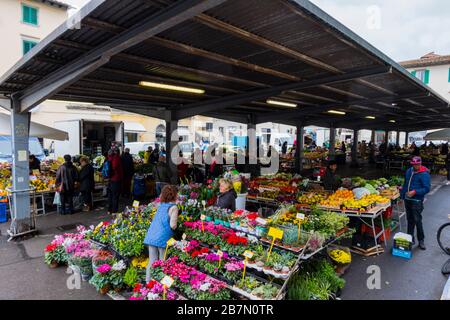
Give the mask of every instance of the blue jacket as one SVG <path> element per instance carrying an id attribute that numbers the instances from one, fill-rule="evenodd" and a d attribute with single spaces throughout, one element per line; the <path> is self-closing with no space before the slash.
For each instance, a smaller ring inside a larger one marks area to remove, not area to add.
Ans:
<path id="1" fill-rule="evenodd" d="M 148 246 L 153 246 L 163 248 L 165 248 L 168 240 L 173 237 L 174 231 L 170 228 L 170 224 L 169 209 L 176 204 L 170 203 L 161 203 L 155 215 L 147 232 L 146 236 L 144 240 L 144 244 Z"/>
<path id="2" fill-rule="evenodd" d="M 411 199 L 409 200 L 423 201 L 426 194 L 430 191 L 431 185 L 431 179 L 429 171 L 425 166 L 421 166 L 419 170 L 415 172 L 413 167 L 409 168 L 406 173 L 405 182 L 401 191 L 401 198 L 404 200 L 407 192 L 415 190 L 416 192 L 415 197 L 411 198 L 406 197 L 406 200 Z"/>

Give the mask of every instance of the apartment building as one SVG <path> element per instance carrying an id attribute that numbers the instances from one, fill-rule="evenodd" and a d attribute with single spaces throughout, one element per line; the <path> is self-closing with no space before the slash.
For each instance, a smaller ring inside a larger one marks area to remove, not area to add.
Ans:
<path id="1" fill-rule="evenodd" d="M 415 76 L 445 98 L 450 101 L 450 55 L 440 55 L 432 52 L 423 56 L 418 59 L 400 62 L 400 64 Z"/>

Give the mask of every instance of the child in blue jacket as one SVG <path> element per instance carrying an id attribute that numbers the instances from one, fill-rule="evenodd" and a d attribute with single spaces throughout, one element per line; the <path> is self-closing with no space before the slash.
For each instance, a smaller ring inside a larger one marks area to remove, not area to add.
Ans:
<path id="1" fill-rule="evenodd" d="M 431 183 L 431 179 L 429 171 L 426 167 L 422 166 L 422 162 L 420 157 L 416 156 L 411 160 L 412 167 L 407 170 L 405 178 L 405 182 L 401 191 L 401 198 L 405 200 L 405 207 L 407 215 L 408 228 L 408 232 L 413 238 L 413 244 L 415 243 L 414 236 L 414 231 L 417 226 L 417 237 L 419 241 L 419 246 L 421 250 L 426 250 L 424 242 L 424 233 L 422 221 L 422 212 L 424 208 L 423 204 L 425 195 L 430 191 Z"/>

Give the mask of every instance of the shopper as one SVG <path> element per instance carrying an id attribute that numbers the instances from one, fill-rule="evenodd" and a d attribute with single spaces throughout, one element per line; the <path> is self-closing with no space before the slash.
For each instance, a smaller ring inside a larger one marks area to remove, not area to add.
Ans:
<path id="1" fill-rule="evenodd" d="M 371 141 L 368 146 L 369 148 L 369 163 L 374 164 L 375 162 L 375 155 L 376 149 L 375 144 Z"/>
<path id="2" fill-rule="evenodd" d="M 121 161 L 123 172 L 122 194 L 125 198 L 130 198 L 131 194 L 131 182 L 135 172 L 133 157 L 131 156 L 129 148 L 125 148 L 124 152 L 121 157 Z"/>
<path id="3" fill-rule="evenodd" d="M 60 166 L 57 171 L 56 176 L 56 182 L 57 188 L 60 192 L 61 206 L 61 214 L 73 214 L 74 212 L 73 200 L 74 192 L 76 188 L 76 184 L 78 181 L 78 171 L 72 162 L 72 159 L 70 155 L 65 155 L 64 157 L 65 163 Z M 69 205 L 67 210 L 66 205 Z"/>
<path id="4" fill-rule="evenodd" d="M 281 149 L 281 152 L 283 156 L 285 156 L 287 152 L 287 141 L 283 142 Z"/>
<path id="5" fill-rule="evenodd" d="M 449 152 L 449 147 L 448 143 L 444 143 L 443 145 L 442 143 L 441 150 L 441 155 L 443 155 L 447 156 Z"/>
<path id="6" fill-rule="evenodd" d="M 166 158 L 164 157 L 159 157 L 159 162 L 154 166 L 153 171 L 153 175 L 155 179 L 156 185 L 156 192 L 158 197 L 160 196 L 161 192 L 165 185 L 169 184 L 171 180 L 171 172 L 169 167 L 166 162 Z"/>
<path id="7" fill-rule="evenodd" d="M 236 208 L 236 201 L 237 195 L 230 180 L 222 178 L 219 182 L 219 186 L 220 192 L 218 196 L 216 206 L 225 209 L 228 209 L 234 212 Z"/>
<path id="8" fill-rule="evenodd" d="M 332 160 L 328 162 L 328 164 L 323 181 L 324 186 L 325 190 L 334 191 L 335 191 L 340 187 L 340 183 L 339 180 L 336 175 L 337 166 L 337 162 L 333 160 Z"/>
<path id="9" fill-rule="evenodd" d="M 205 171 L 208 179 L 215 179 L 217 178 L 223 174 L 223 167 L 222 165 L 223 161 L 218 161 L 220 160 L 218 156 L 216 156 L 216 154 L 215 150 L 211 150 L 211 163 L 209 164 L 205 163 Z"/>
<path id="10" fill-rule="evenodd" d="M 415 156 L 411 161 L 412 167 L 407 170 L 405 177 L 405 182 L 401 191 L 401 198 L 404 199 L 408 225 L 408 232 L 413 238 L 413 244 L 415 243 L 414 236 L 415 227 L 417 227 L 417 236 L 420 249 L 425 250 L 424 237 L 425 239 L 422 221 L 422 212 L 424 208 L 423 204 L 425 195 L 430 191 L 431 180 L 429 170 L 422 165 L 422 161 L 420 157 Z"/>
<path id="11" fill-rule="evenodd" d="M 121 187 L 123 178 L 123 172 L 120 155 L 119 156 L 120 152 L 118 148 L 115 148 L 109 153 L 108 160 L 110 163 L 111 169 L 111 173 L 109 182 L 108 187 L 108 199 L 109 201 L 108 214 L 117 213 L 119 209 L 119 200 L 121 191 Z"/>
<path id="12" fill-rule="evenodd" d="M 150 159 L 153 152 L 153 149 L 150 145 L 146 151 L 145 150 L 144 157 L 144 164 L 148 164 L 150 163 Z"/>
<path id="13" fill-rule="evenodd" d="M 344 140 L 341 145 L 341 149 L 342 153 L 344 153 L 345 156 L 347 150 L 346 145 Z"/>
<path id="14" fill-rule="evenodd" d="M 159 207 L 151 223 L 143 243 L 148 246 L 149 254 L 149 262 L 147 265 L 146 282 L 149 282 L 151 278 L 150 275 L 151 267 L 155 261 L 164 259 L 165 248 L 167 245 L 167 241 L 172 238 L 177 227 L 178 211 L 177 205 L 175 204 L 178 192 L 176 186 L 170 185 L 165 185 L 161 193 L 160 202 Z"/>
<path id="15" fill-rule="evenodd" d="M 94 190 L 95 184 L 94 173 L 94 169 L 90 162 L 88 157 L 82 156 L 80 160 L 81 169 L 79 173 L 80 189 L 81 196 L 83 201 L 83 212 L 91 211 L 93 207 L 93 203 L 92 194 Z"/>
<path id="16" fill-rule="evenodd" d="M 34 154 L 31 154 L 29 157 L 29 170 L 31 174 L 33 170 L 38 170 L 40 173 L 40 163 L 39 158 L 38 160 Z"/>
<path id="17" fill-rule="evenodd" d="M 154 165 L 157 164 L 160 156 L 160 153 L 159 144 L 156 144 L 155 148 L 152 152 L 150 156 L 149 162 Z"/>
<path id="18" fill-rule="evenodd" d="M 178 176 L 178 180 L 183 183 L 186 181 L 187 177 L 187 172 L 189 168 L 189 163 L 188 159 L 185 159 L 181 150 L 179 153 L 179 163 L 177 166 Z"/>

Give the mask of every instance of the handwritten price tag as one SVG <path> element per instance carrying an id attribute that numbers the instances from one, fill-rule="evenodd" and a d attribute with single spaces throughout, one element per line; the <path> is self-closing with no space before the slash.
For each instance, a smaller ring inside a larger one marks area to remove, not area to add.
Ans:
<path id="1" fill-rule="evenodd" d="M 243 253 L 244 257 L 245 257 L 249 259 L 250 259 L 253 257 L 254 253 L 251 251 L 247 250 Z"/>
<path id="2" fill-rule="evenodd" d="M 184 240 L 185 240 L 187 236 L 185 235 L 187 234 L 183 233 L 182 238 Z"/>
<path id="3" fill-rule="evenodd" d="M 276 228 L 270 227 L 272 228 L 269 228 L 268 236 L 269 236 L 275 239 L 282 239 L 283 237 L 283 230 Z"/>
<path id="4" fill-rule="evenodd" d="M 263 218 L 258 217 L 258 218 L 255 219 L 255 222 L 261 225 L 265 225 L 267 224 L 267 220 Z"/>
<path id="5" fill-rule="evenodd" d="M 298 213 L 296 216 L 296 218 L 300 220 L 304 220 L 305 219 L 305 215 L 301 213 Z"/>
<path id="6" fill-rule="evenodd" d="M 136 208 L 138 208 L 140 204 L 139 201 L 135 200 L 133 203 L 133 207 Z"/>
<path id="7" fill-rule="evenodd" d="M 165 285 L 168 289 L 169 288 L 173 285 L 174 281 L 174 279 L 169 276 L 165 276 L 161 281 L 161 284 Z"/>
<path id="8" fill-rule="evenodd" d="M 172 238 L 168 240 L 167 243 L 168 246 L 173 246 L 176 242 L 176 240 Z"/>
<path id="9" fill-rule="evenodd" d="M 202 221 L 206 220 L 206 217 L 203 213 L 200 217 L 200 218 Z"/>

